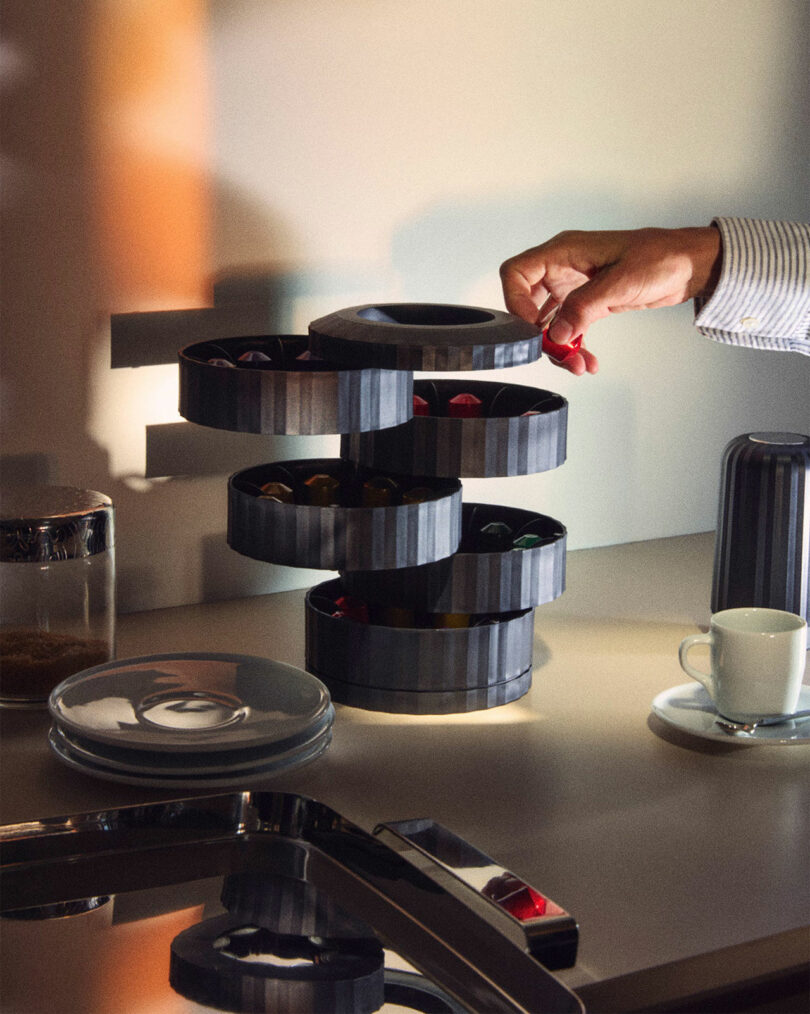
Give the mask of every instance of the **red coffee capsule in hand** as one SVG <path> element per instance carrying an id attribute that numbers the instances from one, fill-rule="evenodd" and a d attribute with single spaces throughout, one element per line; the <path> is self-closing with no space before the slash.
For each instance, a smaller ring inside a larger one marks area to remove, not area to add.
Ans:
<path id="1" fill-rule="evenodd" d="M 557 362 L 563 363 L 579 351 L 582 341 L 582 335 L 577 336 L 573 341 L 567 344 L 559 344 L 548 339 L 548 327 L 542 332 L 542 351 Z"/>

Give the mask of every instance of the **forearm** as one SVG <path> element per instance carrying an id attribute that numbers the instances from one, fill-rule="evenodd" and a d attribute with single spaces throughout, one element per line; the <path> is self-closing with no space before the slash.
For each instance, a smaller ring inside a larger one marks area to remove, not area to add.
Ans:
<path id="1" fill-rule="evenodd" d="M 717 286 L 708 298 L 695 300 L 695 326 L 706 336 L 725 343 L 757 348 L 799 352 L 810 355 L 810 224 L 731 218 L 716 218 L 713 224 L 719 230 L 722 241 L 722 258 Z"/>

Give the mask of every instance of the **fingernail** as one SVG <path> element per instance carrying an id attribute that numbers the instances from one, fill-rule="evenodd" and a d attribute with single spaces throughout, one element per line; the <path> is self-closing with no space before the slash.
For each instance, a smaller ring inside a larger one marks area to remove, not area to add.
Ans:
<path id="1" fill-rule="evenodd" d="M 568 344 L 571 340 L 573 336 L 573 327 L 566 321 L 558 318 L 552 322 L 549 328 L 548 335 L 551 340 L 558 344 Z"/>
<path id="2" fill-rule="evenodd" d="M 542 330 L 546 330 L 550 325 L 559 311 L 559 306 L 553 306 L 543 316 L 538 319 L 537 324 Z"/>

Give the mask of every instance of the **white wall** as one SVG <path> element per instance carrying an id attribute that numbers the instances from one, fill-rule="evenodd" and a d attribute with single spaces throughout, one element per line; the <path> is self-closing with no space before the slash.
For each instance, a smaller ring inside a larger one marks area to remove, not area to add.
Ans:
<path id="1" fill-rule="evenodd" d="M 564 229 L 703 224 L 719 213 L 808 220 L 807 138 L 810 91 L 806 61 L 810 8 L 804 0 L 586 0 L 575 5 L 565 0 L 208 0 L 205 44 L 208 63 L 199 90 L 206 109 L 206 142 L 183 147 L 164 129 L 148 139 L 205 177 L 211 217 L 209 277 L 237 281 L 246 275 L 277 294 L 280 329 L 304 331 L 309 320 L 341 307 L 380 299 L 502 305 L 497 270 L 501 260 Z M 465 498 L 525 506 L 554 515 L 568 525 L 571 549 L 713 529 L 722 447 L 735 435 L 752 429 L 810 430 L 810 358 L 723 348 L 694 332 L 689 306 L 617 317 L 596 325 L 590 343 L 602 362 L 598 376 L 575 379 L 543 361 L 496 376 L 559 391 L 570 400 L 568 462 L 555 472 L 524 478 L 464 481 Z M 224 476 L 140 480 L 145 423 L 175 419 L 173 367 L 109 371 L 107 337 L 98 325 L 74 329 L 94 299 L 96 314 L 190 304 L 173 292 L 100 290 L 75 270 L 71 287 L 59 289 L 61 330 L 37 295 L 43 277 L 15 274 L 20 327 L 14 338 L 58 359 L 80 345 L 91 381 L 55 437 L 42 418 L 41 376 L 31 375 L 17 346 L 4 382 L 14 400 L 4 451 L 45 462 L 51 479 L 105 489 L 118 503 L 122 608 L 136 608 L 313 583 L 320 576 L 239 559 L 224 546 Z M 16 209 L 25 242 L 54 244 L 45 223 Z M 67 264 L 76 259 L 75 234 L 61 240 Z M 42 171 L 34 158 L 23 174 Z"/>

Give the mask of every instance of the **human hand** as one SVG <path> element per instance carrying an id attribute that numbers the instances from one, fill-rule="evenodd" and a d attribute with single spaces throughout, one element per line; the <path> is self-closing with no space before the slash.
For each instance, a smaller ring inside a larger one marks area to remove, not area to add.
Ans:
<path id="1" fill-rule="evenodd" d="M 500 270 L 506 308 L 534 325 L 550 320 L 548 339 L 565 346 L 579 335 L 585 336 L 592 323 L 613 313 L 679 304 L 693 297 L 708 295 L 715 285 L 720 263 L 720 234 L 712 226 L 676 229 L 647 229 L 599 232 L 567 231 L 506 261 Z M 578 352 L 557 364 L 577 375 L 597 372 L 597 358 L 582 345 Z"/>

